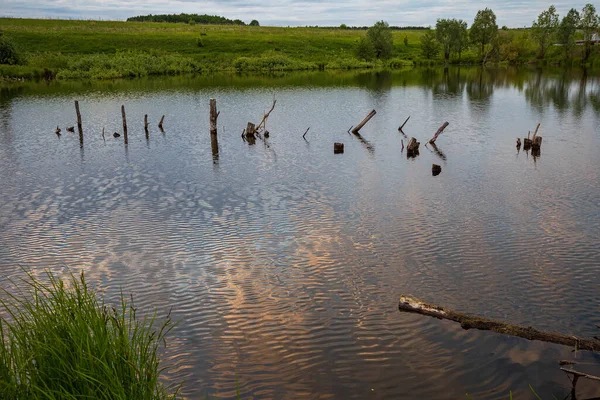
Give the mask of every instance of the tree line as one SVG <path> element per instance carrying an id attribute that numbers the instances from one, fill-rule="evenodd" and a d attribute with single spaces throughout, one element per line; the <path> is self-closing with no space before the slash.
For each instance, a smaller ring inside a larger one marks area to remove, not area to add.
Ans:
<path id="1" fill-rule="evenodd" d="M 577 43 L 582 45 L 581 59 L 584 64 L 588 61 L 597 42 L 594 35 L 598 33 L 600 19 L 593 4 L 586 4 L 581 11 L 572 8 L 561 20 L 553 5 L 539 14 L 529 30 L 516 30 L 510 34 L 505 26 L 500 30 L 497 25 L 495 12 L 488 8 L 478 11 L 470 28 L 468 28 L 467 22 L 460 19 L 438 19 L 434 30 L 428 30 L 420 39 L 421 54 L 426 59 L 432 59 L 441 54 L 445 62 L 449 62 L 453 56 L 458 56 L 459 63 L 464 50 L 470 49 L 477 53 L 478 59 L 484 63 L 491 61 L 502 61 L 515 62 L 518 58 L 523 59 L 528 53 L 531 47 L 535 45 L 535 58 L 544 59 L 553 45 L 558 45 L 552 53 L 554 57 L 560 52 L 565 60 L 571 60 Z M 356 49 L 356 56 L 366 60 L 391 58 L 394 41 L 389 26 L 385 21 L 379 21 L 367 30 L 367 34 L 359 40 Z M 407 37 L 404 44 L 408 46 Z M 577 37 L 582 38 L 578 42 Z"/>
<path id="2" fill-rule="evenodd" d="M 247 24 L 239 19 L 232 20 L 221 16 L 202 14 L 204 15 L 180 13 L 182 14 L 169 14 L 151 15 L 153 14 L 131 17 L 126 20 L 129 22 L 163 22 L 174 23 L 203 24 L 226 25 L 239 25 L 243 26 Z M 249 26 L 259 26 L 259 22 L 256 20 L 252 20 Z"/>

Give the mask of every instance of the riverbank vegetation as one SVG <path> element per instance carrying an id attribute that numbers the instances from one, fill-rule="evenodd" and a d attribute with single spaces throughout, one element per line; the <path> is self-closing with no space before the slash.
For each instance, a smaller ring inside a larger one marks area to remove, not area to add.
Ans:
<path id="1" fill-rule="evenodd" d="M 38 278 L 31 274 L 21 282 L 15 282 L 18 287 L 29 288 L 28 292 L 19 294 L 3 293 L 0 302 L 0 399 L 73 399 L 78 398 L 101 399 L 162 399 L 175 398 L 178 390 L 164 386 L 158 378 L 163 370 L 158 357 L 159 346 L 172 326 L 170 318 L 159 324 L 154 316 L 139 317 L 133 303 L 126 300 L 122 294 L 118 305 L 110 306 L 104 303 L 95 292 L 88 287 L 83 275 L 64 280 L 48 272 L 46 277 Z"/>
<path id="2" fill-rule="evenodd" d="M 529 29 L 499 28 L 493 10 L 487 9 L 478 12 L 470 26 L 463 20 L 439 18 L 434 29 L 402 30 L 381 20 L 367 30 L 349 28 L 343 24 L 336 28 L 300 27 L 261 27 L 257 20 L 248 25 L 229 20 L 230 26 L 199 22 L 205 17 L 214 22 L 223 17 L 191 15 L 177 16 L 182 22 L 187 18 L 187 23 L 41 20 L 25 19 L 0 19 L 3 32 L 1 48 L 10 48 L 14 56 L 0 62 L 0 75 L 5 79 L 57 78 L 62 79 L 110 79 L 191 73 L 288 71 L 297 70 L 342 70 L 362 68 L 402 68 L 417 65 L 456 64 L 488 64 L 513 65 L 532 63 L 543 65 L 554 64 L 569 66 L 600 66 L 599 46 L 594 40 L 600 21 L 593 5 L 588 4 L 580 12 L 572 8 L 561 20 L 553 6 L 540 14 Z M 162 21 L 169 16 L 151 16 Z M 146 21 L 147 16 L 137 18 Z"/>

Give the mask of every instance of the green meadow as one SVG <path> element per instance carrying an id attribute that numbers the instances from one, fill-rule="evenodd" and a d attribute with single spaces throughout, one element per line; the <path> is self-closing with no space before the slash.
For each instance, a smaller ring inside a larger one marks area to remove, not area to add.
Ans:
<path id="1" fill-rule="evenodd" d="M 169 75 L 192 72 L 237 71 L 273 71 L 369 68 L 390 66 L 399 67 L 410 65 L 420 57 L 419 40 L 424 31 L 394 31 L 394 56 L 391 60 L 370 62 L 361 61 L 355 55 L 355 48 L 359 39 L 367 33 L 363 30 L 350 30 L 340 29 L 199 25 L 160 23 L 81 21 L 67 20 L 0 19 L 0 29 L 10 38 L 27 60 L 25 66 L 1 66 L 0 71 L 4 76 L 55 75 L 59 78 L 101 78 L 130 77 L 162 74 Z M 403 44 L 406 36 L 409 45 Z"/>

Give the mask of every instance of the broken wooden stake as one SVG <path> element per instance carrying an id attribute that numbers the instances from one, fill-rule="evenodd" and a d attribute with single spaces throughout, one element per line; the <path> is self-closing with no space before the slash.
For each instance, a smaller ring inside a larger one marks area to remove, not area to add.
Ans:
<path id="1" fill-rule="evenodd" d="M 358 133 L 362 127 L 377 113 L 375 112 L 377 111 L 373 110 L 353 129 L 352 128 L 352 133 Z"/>
<path id="2" fill-rule="evenodd" d="M 442 169 L 441 170 L 441 166 L 436 164 L 432 164 L 432 176 L 436 176 L 440 174 Z"/>
<path id="3" fill-rule="evenodd" d="M 305 132 L 302 137 L 303 137 L 304 140 L 305 138 L 305 137 L 308 132 L 310 128 L 309 126 Z"/>
<path id="4" fill-rule="evenodd" d="M 75 100 L 75 106 L 77 118 L 77 122 L 78 130 L 80 137 L 83 133 L 82 128 L 82 122 L 81 115 L 79 107 L 79 104 L 77 100 Z"/>
<path id="5" fill-rule="evenodd" d="M 420 142 L 419 142 L 413 137 L 412 136 L 407 146 L 407 157 L 415 157 L 419 155 L 419 148 Z"/>
<path id="6" fill-rule="evenodd" d="M 438 137 L 444 130 L 449 124 L 448 122 L 444 122 L 444 123 L 437 131 L 434 135 L 429 141 L 430 144 L 434 144 Z"/>
<path id="7" fill-rule="evenodd" d="M 410 115 L 398 129 L 398 131 L 403 132 L 403 128 L 406 124 L 410 118 Z"/>
<path id="8" fill-rule="evenodd" d="M 165 115 L 163 115 L 160 120 L 158 126 L 161 131 L 163 130 L 163 124 L 165 117 Z"/>
<path id="9" fill-rule="evenodd" d="M 144 119 L 144 129 L 147 134 L 148 132 L 148 125 L 149 127 L 148 120 L 148 116 L 149 115 L 145 114 Z"/>
<path id="10" fill-rule="evenodd" d="M 127 144 L 128 144 L 128 139 L 127 126 L 125 108 L 123 104 L 121 108 L 122 114 L 123 129 L 124 137 L 124 143 Z"/>
<path id="11" fill-rule="evenodd" d="M 343 143 L 335 142 L 334 145 L 334 154 L 339 154 L 344 153 L 344 145 Z"/>
<path id="12" fill-rule="evenodd" d="M 217 111 L 216 99 L 212 98 L 210 100 L 210 131 L 211 135 L 217 135 L 217 119 L 219 115 Z"/>
<path id="13" fill-rule="evenodd" d="M 521 147 L 521 139 L 519 138 L 517 138 L 516 147 L 519 148 Z"/>
<path id="14" fill-rule="evenodd" d="M 445 319 L 460 323 L 462 328 L 468 330 L 468 329 L 489 330 L 498 333 L 518 337 L 530 340 L 536 340 L 573 347 L 581 350 L 600 351 L 600 340 L 580 338 L 575 336 L 537 330 L 532 327 L 523 327 L 494 320 L 458 312 L 435 305 L 425 303 L 418 299 L 411 296 L 403 296 L 400 297 L 399 306 L 399 311 L 408 312 L 434 317 L 440 319 Z"/>
<path id="15" fill-rule="evenodd" d="M 532 144 L 532 140 L 528 138 L 524 138 L 523 141 L 523 149 L 527 151 L 528 150 L 531 148 Z"/>
<path id="16" fill-rule="evenodd" d="M 401 140 L 401 147 L 402 145 L 401 150 L 401 154 L 403 152 L 404 148 L 405 147 L 402 139 Z"/>
<path id="17" fill-rule="evenodd" d="M 255 132 L 259 132 L 261 130 L 266 130 L 266 124 L 267 120 L 271 113 L 274 109 L 276 104 L 276 100 L 274 99 L 271 107 L 269 111 L 263 115 L 263 116 L 261 120 L 254 130 Z"/>

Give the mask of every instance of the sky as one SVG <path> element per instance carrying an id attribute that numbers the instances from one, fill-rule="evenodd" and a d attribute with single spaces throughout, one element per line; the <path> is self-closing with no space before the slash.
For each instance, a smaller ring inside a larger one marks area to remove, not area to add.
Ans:
<path id="1" fill-rule="evenodd" d="M 8 17 L 123 20 L 131 16 L 153 14 L 192 13 L 218 15 L 233 19 L 240 19 L 248 23 L 253 19 L 257 19 L 262 25 L 289 26 L 317 25 L 322 26 L 338 26 L 343 23 L 350 26 L 368 26 L 379 20 L 386 20 L 390 25 L 403 26 L 434 26 L 437 18 L 460 18 L 471 24 L 477 11 L 487 7 L 493 9 L 497 16 L 497 22 L 499 26 L 517 27 L 530 26 L 537 15 L 551 4 L 545 1 L 531 0 L 478 1 L 472 0 L 348 0 L 341 2 L 329 0 L 155 0 L 0 0 L 0 16 Z M 585 2 L 578 3 L 566 1 L 554 2 L 558 12 L 563 17 L 572 6 L 579 10 L 584 6 Z"/>

